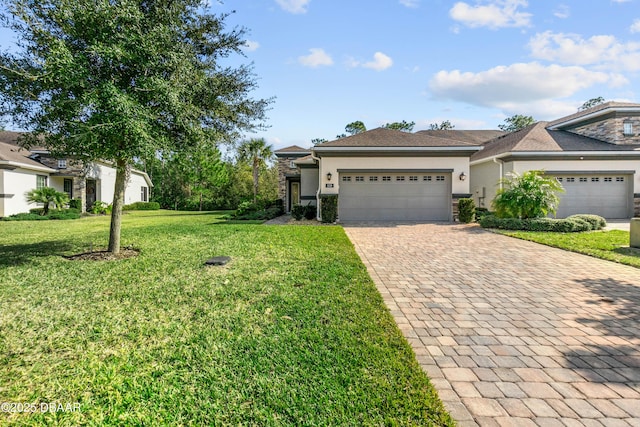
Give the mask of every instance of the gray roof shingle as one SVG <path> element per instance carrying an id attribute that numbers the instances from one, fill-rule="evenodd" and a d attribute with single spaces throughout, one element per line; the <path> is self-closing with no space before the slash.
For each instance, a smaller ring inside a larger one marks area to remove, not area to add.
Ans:
<path id="1" fill-rule="evenodd" d="M 384 128 L 377 128 L 365 132 L 331 141 L 320 144 L 316 147 L 412 147 L 476 147 L 481 144 L 440 137 L 421 132 L 413 133 Z"/>

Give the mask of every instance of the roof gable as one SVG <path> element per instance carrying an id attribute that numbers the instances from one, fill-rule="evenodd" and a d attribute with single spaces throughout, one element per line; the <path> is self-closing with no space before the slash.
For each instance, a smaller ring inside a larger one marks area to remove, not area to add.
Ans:
<path id="1" fill-rule="evenodd" d="M 378 147 L 474 147 L 480 144 L 474 143 L 452 139 L 439 137 L 424 132 L 411 133 L 393 129 L 381 128 L 377 128 L 361 133 L 320 144 L 315 148 L 336 147 L 351 147 L 355 148 Z"/>
<path id="2" fill-rule="evenodd" d="M 573 114 L 558 119 L 548 123 L 548 127 L 551 129 L 562 129 L 570 126 L 574 127 L 580 124 L 581 122 L 591 120 L 596 117 L 619 111 L 632 111 L 640 113 L 640 104 L 635 103 L 631 103 L 611 101 L 600 104 L 585 110 L 579 111 Z"/>

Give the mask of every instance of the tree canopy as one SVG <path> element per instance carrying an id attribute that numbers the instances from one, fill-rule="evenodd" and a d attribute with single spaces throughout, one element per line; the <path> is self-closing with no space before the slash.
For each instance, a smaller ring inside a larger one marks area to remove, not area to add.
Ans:
<path id="1" fill-rule="evenodd" d="M 451 130 L 455 127 L 449 120 L 445 120 L 440 123 L 434 123 L 430 124 L 430 130 Z"/>
<path id="2" fill-rule="evenodd" d="M 363 122 L 361 121 L 355 121 L 351 123 L 350 123 L 345 126 L 345 132 L 349 134 L 350 135 L 354 135 L 365 132 L 367 129 Z"/>
<path id="3" fill-rule="evenodd" d="M 597 105 L 599 105 L 605 102 L 605 99 L 601 96 L 597 96 L 599 97 L 589 99 L 589 100 L 584 102 L 578 110 L 578 111 L 582 111 L 593 107 Z"/>
<path id="4" fill-rule="evenodd" d="M 268 162 L 274 157 L 272 145 L 267 145 L 265 140 L 262 138 L 257 139 L 253 139 L 243 142 L 238 148 L 238 160 L 250 165 L 252 169 L 253 185 L 253 203 L 257 203 L 257 197 L 259 189 L 259 178 L 260 170 L 266 167 Z"/>
<path id="5" fill-rule="evenodd" d="M 404 120 L 400 121 L 402 122 L 397 122 L 387 123 L 381 127 L 383 127 L 383 128 L 399 130 L 406 132 L 412 132 L 415 125 L 415 122 L 407 122 Z"/>
<path id="6" fill-rule="evenodd" d="M 0 114 L 8 114 L 14 123 L 31 133 L 22 143 L 27 146 L 43 140 L 54 155 L 62 153 L 83 160 L 101 159 L 113 162 L 117 172 L 108 251 L 119 252 L 121 217 L 124 192 L 130 168 L 136 158 L 149 158 L 164 150 L 177 151 L 198 145 L 214 149 L 217 143 L 238 138 L 241 133 L 259 127 L 271 100 L 253 99 L 249 95 L 257 86 L 252 70 L 249 66 L 225 67 L 219 62 L 233 54 L 242 54 L 245 30 L 236 28 L 229 31 L 224 28 L 227 15 L 213 15 L 202 9 L 201 0 L 106 1 L 84 0 L 3 0 L 5 11 L 1 21 L 16 32 L 19 40 L 17 53 L 0 53 Z"/>
<path id="7" fill-rule="evenodd" d="M 535 119 L 531 116 L 517 114 L 512 116 L 505 119 L 503 124 L 498 125 L 498 128 L 506 132 L 513 132 L 522 129 L 535 123 Z"/>

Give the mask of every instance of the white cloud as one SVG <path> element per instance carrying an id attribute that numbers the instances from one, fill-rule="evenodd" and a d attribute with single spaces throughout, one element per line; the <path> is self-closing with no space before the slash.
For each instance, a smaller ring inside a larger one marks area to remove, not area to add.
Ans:
<path id="1" fill-rule="evenodd" d="M 388 56 L 381 52 L 376 52 L 374 55 L 373 61 L 367 62 L 361 65 L 362 67 L 372 69 L 376 71 L 382 71 L 389 68 L 393 65 L 393 60 Z"/>
<path id="2" fill-rule="evenodd" d="M 636 19 L 633 23 L 630 28 L 630 32 L 632 33 L 636 33 L 640 32 L 640 19 Z"/>
<path id="3" fill-rule="evenodd" d="M 312 48 L 308 50 L 312 53 L 306 56 L 302 56 L 298 57 L 298 62 L 306 67 L 316 68 L 320 66 L 328 66 L 333 65 L 333 60 L 330 55 L 326 53 L 323 49 L 319 48 Z"/>
<path id="4" fill-rule="evenodd" d="M 439 99 L 448 99 L 485 107 L 498 108 L 509 114 L 526 112 L 530 114 L 537 112 L 548 116 L 565 114 L 570 107 L 575 111 L 573 103 L 557 100 L 569 97 L 581 90 L 597 84 L 608 84 L 612 86 L 628 83 L 626 79 L 619 75 L 592 71 L 576 66 L 542 65 L 536 62 L 530 63 L 519 63 L 508 66 L 499 66 L 482 72 L 440 71 L 430 80 L 429 87 L 433 96 Z"/>
<path id="5" fill-rule="evenodd" d="M 532 15 L 518 10 L 519 7 L 527 7 L 528 3 L 527 0 L 491 0 L 482 4 L 471 5 L 464 2 L 457 2 L 449 12 L 451 18 L 471 28 L 482 27 L 487 27 L 492 29 L 496 29 L 504 27 L 523 27 L 530 26 L 530 19 Z"/>
<path id="6" fill-rule="evenodd" d="M 246 51 L 253 51 L 257 50 L 260 46 L 259 42 L 247 40 L 243 48 Z"/>
<path id="7" fill-rule="evenodd" d="M 420 0 L 399 0 L 399 3 L 406 7 L 411 8 L 416 8 L 419 6 L 420 2 Z"/>
<path id="8" fill-rule="evenodd" d="M 569 6 L 562 4 L 560 4 L 554 11 L 554 16 L 561 19 L 565 19 L 569 17 L 570 15 L 570 11 Z"/>
<path id="9" fill-rule="evenodd" d="M 623 70 L 636 71 L 640 70 L 640 42 L 621 43 L 612 35 L 597 35 L 584 40 L 580 35 L 572 34 L 555 33 L 548 31 L 543 33 L 536 34 L 529 42 L 529 47 L 534 58 L 574 65 L 593 65 L 603 70 Z"/>
<path id="10" fill-rule="evenodd" d="M 284 10 L 290 13 L 295 14 L 302 14 L 306 13 L 309 4 L 311 0 L 276 0 L 276 3 Z"/>

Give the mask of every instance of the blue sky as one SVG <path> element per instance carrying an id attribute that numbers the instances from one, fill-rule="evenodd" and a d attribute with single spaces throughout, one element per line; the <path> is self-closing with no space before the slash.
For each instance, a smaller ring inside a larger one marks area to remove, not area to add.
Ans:
<path id="1" fill-rule="evenodd" d="M 640 101 L 640 0 L 470 0 L 462 1 L 426 0 L 209 0 L 210 10 L 215 13 L 235 11 L 227 20 L 229 26 L 243 26 L 248 28 L 246 58 L 234 58 L 233 62 L 252 63 L 260 86 L 255 97 L 275 97 L 267 124 L 269 129 L 248 137 L 263 137 L 276 149 L 295 144 L 308 148 L 313 138 L 334 139 L 348 123 L 359 120 L 371 129 L 389 122 L 405 120 L 416 122 L 415 130 L 427 129 L 431 123 L 449 120 L 459 129 L 495 129 L 505 118 L 515 114 L 531 115 L 538 120 L 554 119 L 575 112 L 584 101 L 600 96 L 608 100 Z M 0 47 L 9 47 L 11 37 L 7 32 L 0 32 Z"/>

